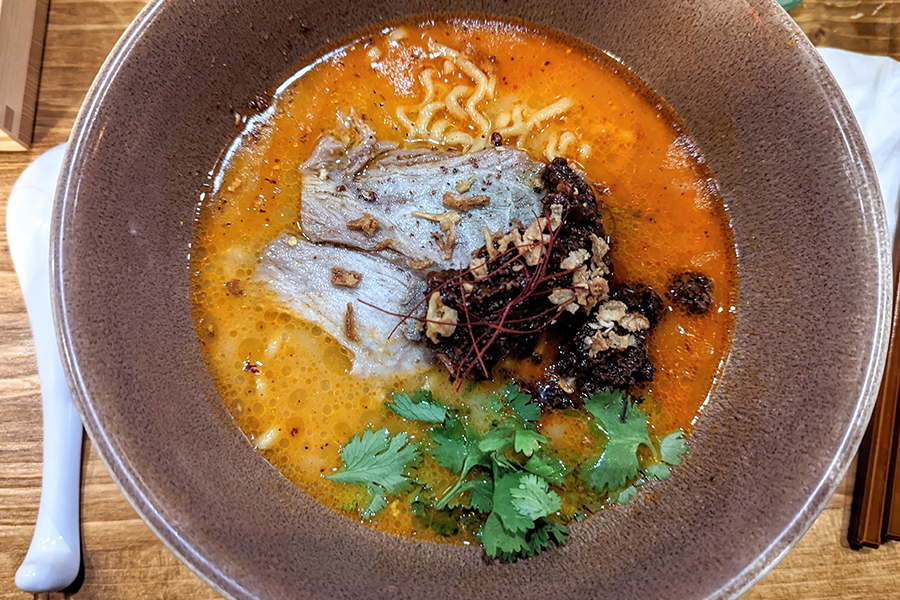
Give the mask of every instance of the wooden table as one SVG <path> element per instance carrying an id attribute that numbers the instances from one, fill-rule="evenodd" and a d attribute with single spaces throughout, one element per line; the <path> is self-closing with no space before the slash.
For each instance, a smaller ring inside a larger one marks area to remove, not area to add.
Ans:
<path id="1" fill-rule="evenodd" d="M 29 595 L 14 588 L 13 575 L 30 543 L 39 499 L 41 468 L 41 421 L 39 387 L 33 346 L 23 300 L 14 274 L 4 227 L 0 234 L 0 599 L 25 599 Z M 90 443 L 86 441 L 83 465 L 83 524 L 84 578 L 69 594 L 49 594 L 53 600 L 71 596 L 79 600 L 100 599 L 220 598 L 156 539 L 116 488 Z M 33 152 L 0 155 L 0 222 L 5 223 L 6 199 L 19 173 L 41 152 L 57 144 L 65 142 L 82 99 L 102 61 L 128 23 L 144 4 L 139 0 L 51 0 Z M 845 542 L 852 486 L 852 474 L 848 476 L 810 531 L 777 567 L 743 597 L 748 600 L 802 599 L 807 600 L 900 598 L 900 544 L 890 543 L 877 550 L 852 551 Z M 815 44 L 900 58 L 900 1 L 807 0 L 791 13 Z"/>

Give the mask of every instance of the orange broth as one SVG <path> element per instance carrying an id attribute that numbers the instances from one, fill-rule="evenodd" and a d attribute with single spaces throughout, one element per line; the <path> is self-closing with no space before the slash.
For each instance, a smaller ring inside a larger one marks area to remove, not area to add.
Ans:
<path id="1" fill-rule="evenodd" d="M 391 28 L 360 38 L 328 54 L 277 89 L 268 110 L 250 119 L 214 172 L 212 192 L 200 202 L 191 265 L 194 318 L 204 357 L 225 405 L 252 444 L 288 479 L 322 504 L 342 511 L 359 491 L 324 479 L 341 464 L 339 450 L 349 437 L 369 427 L 409 432 L 413 439 L 423 431 L 382 407 L 391 392 L 429 385 L 437 397 L 453 406 L 459 403 L 445 370 L 436 366 L 411 375 L 361 378 L 348 376 L 353 355 L 315 325 L 300 320 L 253 275 L 259 251 L 284 231 L 300 235 L 301 179 L 297 167 L 309 156 L 319 139 L 334 128 L 337 114 L 359 114 L 381 140 L 408 143 L 394 116 L 396 107 L 417 102 L 416 54 L 407 49 L 431 39 L 457 49 L 467 47 L 491 64 L 497 79 L 496 95 L 516 96 L 534 110 L 565 96 L 573 100 L 572 108 L 519 140 L 519 147 L 540 161 L 549 135 L 566 130 L 576 133 L 579 141 L 563 154 L 581 167 L 593 183 L 608 188 L 610 194 L 598 196 L 618 281 L 648 284 L 663 295 L 670 276 L 683 271 L 701 272 L 713 281 L 714 306 L 700 317 L 669 309 L 650 337 L 650 353 L 658 374 L 636 394 L 652 393 L 652 400 L 645 402 L 651 426 L 659 431 L 690 430 L 707 399 L 729 347 L 736 287 L 736 258 L 727 215 L 713 179 L 671 109 L 623 66 L 607 56 L 547 33 L 498 21 L 405 22 L 403 45 L 391 44 Z M 539 428 L 559 455 L 586 456 L 594 449 L 580 420 L 568 412 L 546 411 Z M 440 539 L 417 523 L 407 504 L 395 499 L 370 525 L 390 533 Z M 377 68 L 373 68 L 372 46 L 383 49 Z M 225 285 L 233 280 L 239 281 L 240 293 Z M 452 86 L 453 73 L 443 79 Z"/>

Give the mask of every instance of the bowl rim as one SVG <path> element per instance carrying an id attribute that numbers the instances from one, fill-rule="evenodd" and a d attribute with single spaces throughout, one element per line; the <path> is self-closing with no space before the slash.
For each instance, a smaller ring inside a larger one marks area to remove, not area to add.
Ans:
<path id="1" fill-rule="evenodd" d="M 72 209 L 68 191 L 73 188 L 77 191 L 79 183 L 75 169 L 86 161 L 88 151 L 82 143 L 84 133 L 129 54 L 155 19 L 166 0 L 151 0 L 140 10 L 109 52 L 88 90 L 74 122 L 65 150 L 55 196 L 50 236 L 51 303 L 55 328 L 65 374 L 74 404 L 84 427 L 97 453 L 117 487 L 141 519 L 165 546 L 169 550 L 198 577 L 222 596 L 231 600 L 239 600 L 238 594 L 250 596 L 234 579 L 220 582 L 212 576 L 213 566 L 198 552 L 183 542 L 170 525 L 161 518 L 131 472 L 124 468 L 110 449 L 110 443 L 93 409 L 72 345 L 71 332 L 64 308 L 62 249 L 63 245 L 65 214 Z"/>
<path id="2" fill-rule="evenodd" d="M 225 576 L 199 552 L 186 543 L 172 526 L 162 518 L 141 486 L 138 478 L 111 452 L 111 443 L 97 417 L 73 348 L 72 330 L 64 309 L 62 250 L 67 217 L 73 209 L 79 186 L 78 173 L 91 156 L 84 138 L 107 93 L 130 54 L 168 0 L 151 0 L 140 11 L 113 47 L 88 90 L 74 123 L 66 149 L 56 193 L 50 243 L 51 298 L 56 332 L 64 369 L 76 408 L 100 458 L 119 489 L 144 522 L 172 553 L 203 581 L 224 597 L 234 600 L 253 597 L 235 578 Z M 871 200 L 866 205 L 874 224 L 873 230 L 878 239 L 877 274 L 878 305 L 875 317 L 875 335 L 854 414 L 824 476 L 816 484 L 807 501 L 781 533 L 753 560 L 705 600 L 734 600 L 746 592 L 773 568 L 807 532 L 824 509 L 852 463 L 874 408 L 886 359 L 891 326 L 893 279 L 885 211 L 873 164 L 856 120 L 842 91 L 822 58 L 794 20 L 773 0 L 745 0 L 748 5 L 769 5 L 778 7 L 772 22 L 795 39 L 797 49 L 811 66 L 810 77 L 818 78 L 823 88 L 832 93 L 832 111 L 844 134 L 844 142 L 850 156 L 859 165 L 861 178 L 860 197 Z M 756 11 L 763 20 L 769 17 Z"/>
<path id="3" fill-rule="evenodd" d="M 886 362 L 892 323 L 893 292 L 894 288 L 892 260 L 884 203 L 873 163 L 858 123 L 842 90 L 822 57 L 796 22 L 776 0 L 760 0 L 777 7 L 776 20 L 797 42 L 797 51 L 802 53 L 814 69 L 810 76 L 819 78 L 821 84 L 833 93 L 831 108 L 844 134 L 844 142 L 852 158 L 860 167 L 863 184 L 859 190 L 860 196 L 870 199 L 869 207 L 875 222 L 874 232 L 878 237 L 878 289 L 880 298 L 875 317 L 876 332 L 854 416 L 824 476 L 815 487 L 806 503 L 780 535 L 761 554 L 707 600 L 733 600 L 744 594 L 778 564 L 809 530 L 825 508 L 853 462 L 875 407 Z"/>

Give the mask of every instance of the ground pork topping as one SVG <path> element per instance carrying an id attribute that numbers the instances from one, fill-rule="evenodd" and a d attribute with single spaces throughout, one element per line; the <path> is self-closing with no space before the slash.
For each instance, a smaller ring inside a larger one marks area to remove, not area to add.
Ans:
<path id="1" fill-rule="evenodd" d="M 697 273 L 681 273 L 672 278 L 668 285 L 667 295 L 674 306 L 679 309 L 690 314 L 702 314 L 708 311 L 714 300 L 712 292 L 712 281 L 704 275 Z"/>
<path id="2" fill-rule="evenodd" d="M 552 405 L 579 405 L 584 394 L 608 387 L 627 387 L 652 378 L 654 372 L 647 349 L 647 335 L 661 313 L 661 299 L 651 290 L 639 286 L 611 288 L 610 279 L 613 270 L 608 243 L 592 188 L 562 159 L 555 159 L 541 174 L 541 188 L 549 190 L 542 201 L 543 212 L 527 225 L 515 220 L 507 231 L 493 232 L 483 227 L 484 246 L 474 252 L 466 270 L 450 269 L 429 272 L 426 277 L 428 310 L 425 322 L 425 342 L 457 381 L 490 378 L 493 367 L 505 356 L 533 357 L 539 332 L 550 331 L 554 340 L 553 361 L 548 368 L 555 380 L 540 382 L 541 390 L 534 396 Z M 446 214 L 426 216 L 435 222 L 448 221 Z"/>

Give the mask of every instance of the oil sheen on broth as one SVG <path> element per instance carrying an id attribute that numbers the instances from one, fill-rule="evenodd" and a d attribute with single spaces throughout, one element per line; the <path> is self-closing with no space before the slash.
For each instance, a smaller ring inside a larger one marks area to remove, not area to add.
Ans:
<path id="1" fill-rule="evenodd" d="M 408 22 L 352 41 L 303 69 L 261 102 L 214 172 L 211 192 L 201 200 L 191 261 L 194 319 L 206 363 L 229 412 L 257 450 L 299 488 L 325 505 L 339 510 L 353 499 L 354 490 L 323 478 L 341 464 L 339 450 L 349 437 L 369 427 L 422 433 L 381 405 L 391 392 L 428 386 L 450 405 L 458 401 L 446 370 L 434 364 L 406 374 L 350 376 L 354 355 L 317 325 L 305 321 L 254 275 L 261 250 L 285 232 L 302 239 L 300 168 L 323 137 L 351 119 L 363 121 L 378 140 L 406 147 L 448 147 L 473 151 L 489 146 L 492 132 L 505 131 L 503 143 L 521 148 L 534 160 L 546 162 L 559 155 L 578 165 L 590 181 L 610 191 L 598 197 L 618 281 L 640 281 L 663 293 L 673 274 L 700 271 L 714 282 L 712 307 L 701 316 L 668 309 L 648 340 L 657 375 L 637 392 L 653 394 L 647 410 L 652 429 L 691 428 L 707 400 L 729 346 L 736 281 L 735 254 L 725 209 L 701 157 L 665 103 L 616 61 L 546 33 L 500 22 L 498 21 Z M 545 411 L 538 428 L 559 456 L 586 452 L 578 422 L 563 411 Z M 407 506 L 395 500 L 369 524 L 388 533 L 441 539 L 419 525 Z M 475 109 L 457 117 L 428 102 L 459 87 L 459 107 Z M 471 100 L 480 73 L 490 76 L 482 98 Z M 477 74 L 466 69 L 466 62 L 480 66 Z"/>

